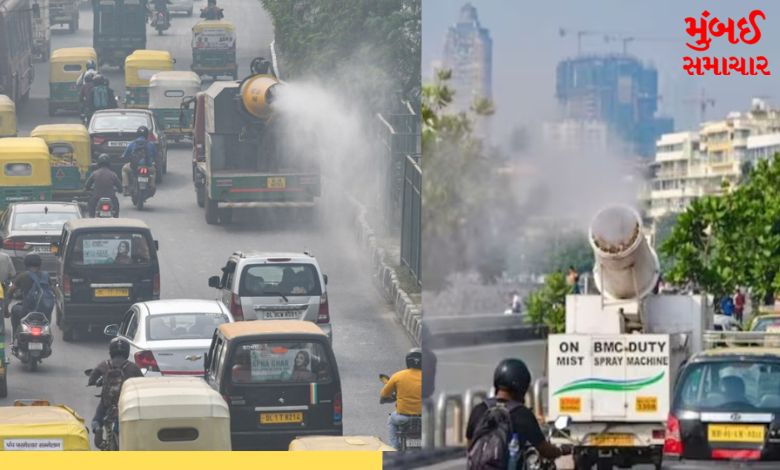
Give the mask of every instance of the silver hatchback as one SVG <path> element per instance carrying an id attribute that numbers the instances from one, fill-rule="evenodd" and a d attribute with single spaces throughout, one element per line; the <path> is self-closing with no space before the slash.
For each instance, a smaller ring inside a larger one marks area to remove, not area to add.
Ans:
<path id="1" fill-rule="evenodd" d="M 209 286 L 221 290 L 221 300 L 226 305 L 236 321 L 245 320 L 301 320 L 315 322 L 332 341 L 332 337 L 327 290 L 327 276 L 323 274 L 317 261 L 312 255 L 305 253 L 249 253 L 235 252 L 228 260 L 222 271 L 222 276 L 214 276 L 209 279 Z"/>

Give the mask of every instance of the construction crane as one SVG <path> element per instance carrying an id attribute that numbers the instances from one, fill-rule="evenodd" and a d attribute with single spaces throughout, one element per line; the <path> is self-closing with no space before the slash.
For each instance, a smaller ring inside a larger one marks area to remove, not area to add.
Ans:
<path id="1" fill-rule="evenodd" d="M 603 31 L 585 30 L 579 30 L 575 31 L 570 29 L 559 28 L 559 36 L 564 37 L 570 34 L 576 34 L 578 39 L 578 55 L 581 55 L 581 44 L 583 36 L 602 36 L 605 43 L 620 41 L 622 44 L 622 49 L 623 55 L 627 55 L 628 44 L 632 42 L 642 41 L 667 42 L 677 42 L 681 40 L 680 38 L 648 36 L 634 36 L 621 33 Z"/>
<path id="2" fill-rule="evenodd" d="M 603 32 L 584 30 L 573 31 L 573 30 L 563 28 L 559 28 L 559 36 L 564 37 L 569 34 L 576 33 L 577 37 L 577 54 L 581 56 L 581 48 L 582 38 L 585 36 L 596 36 L 603 35 Z"/>
<path id="3" fill-rule="evenodd" d="M 699 123 L 705 122 L 706 112 L 707 107 L 714 107 L 715 103 L 715 99 L 707 96 L 704 89 L 701 89 L 700 96 L 696 98 L 687 98 L 682 100 L 683 102 L 688 103 L 698 104 L 699 108 Z"/>

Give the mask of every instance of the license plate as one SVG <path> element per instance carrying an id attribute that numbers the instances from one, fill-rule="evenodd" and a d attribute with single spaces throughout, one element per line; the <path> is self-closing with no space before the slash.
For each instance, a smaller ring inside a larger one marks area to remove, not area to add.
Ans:
<path id="1" fill-rule="evenodd" d="M 42 350 L 43 348 L 43 344 L 41 343 L 36 343 L 32 342 L 34 343 L 28 343 L 28 349 L 31 350 Z"/>
<path id="2" fill-rule="evenodd" d="M 47 245 L 45 246 L 32 246 L 32 252 L 39 253 L 50 253 L 51 251 L 51 247 Z"/>
<path id="3" fill-rule="evenodd" d="M 589 441 L 591 445 L 598 447 L 619 447 L 634 446 L 634 436 L 629 434 L 602 434 L 590 437 Z"/>
<path id="4" fill-rule="evenodd" d="M 756 443 L 764 443 L 765 427 L 762 425 L 711 425 L 708 425 L 708 442 L 733 442 Z"/>
<path id="5" fill-rule="evenodd" d="M 293 412 L 291 413 L 262 413 L 260 416 L 260 424 L 276 424 L 295 423 L 299 423 L 303 421 L 303 412 Z"/>
<path id="6" fill-rule="evenodd" d="M 264 317 L 266 319 L 299 319 L 299 312 L 289 311 L 273 311 L 271 312 L 265 312 Z"/>
<path id="7" fill-rule="evenodd" d="M 95 297 L 129 297 L 129 289 L 125 288 L 100 288 L 95 290 Z"/>
<path id="8" fill-rule="evenodd" d="M 421 443 L 421 439 L 411 439 L 407 438 L 406 441 L 406 446 L 409 448 L 420 448 L 422 447 Z"/>
<path id="9" fill-rule="evenodd" d="M 286 188 L 286 177 L 272 177 L 267 179 L 267 187 L 270 189 L 282 189 Z"/>
<path id="10" fill-rule="evenodd" d="M 139 182 L 148 183 L 149 179 L 148 177 L 138 177 L 138 180 Z"/>
<path id="11" fill-rule="evenodd" d="M 125 141 L 109 141 L 108 144 L 109 147 L 127 147 L 129 144 L 129 142 Z"/>

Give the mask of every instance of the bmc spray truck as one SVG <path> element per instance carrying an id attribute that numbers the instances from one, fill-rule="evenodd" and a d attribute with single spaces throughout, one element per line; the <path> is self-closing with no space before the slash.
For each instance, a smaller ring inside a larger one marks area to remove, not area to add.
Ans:
<path id="1" fill-rule="evenodd" d="M 609 206 L 598 213 L 592 221 L 589 233 L 590 243 L 595 255 L 594 280 L 600 295 L 567 295 L 565 333 L 548 336 L 547 377 L 534 385 L 534 403 L 541 403 L 545 380 L 547 389 L 545 421 L 551 422 L 561 416 L 570 416 L 569 437 L 552 438 L 556 444 L 573 444 L 575 469 L 624 467 L 642 463 L 651 464 L 660 469 L 670 399 L 678 370 L 687 358 L 702 349 L 702 332 L 712 328 L 712 316 L 706 297 L 697 295 L 663 295 L 653 294 L 659 278 L 659 260 L 643 235 L 640 216 L 628 206 Z"/>
<path id="2" fill-rule="evenodd" d="M 194 147 L 205 150 L 203 157 L 194 161 L 193 176 L 197 201 L 204 210 L 207 224 L 230 224 L 234 209 L 255 208 L 292 208 L 303 211 L 315 209 L 315 199 L 320 196 L 320 170 L 318 161 L 293 150 L 294 146 L 284 145 L 292 136 L 285 135 L 284 130 L 293 127 L 281 116 L 273 111 L 273 103 L 279 89 L 285 85 L 269 74 L 253 74 L 241 81 L 217 81 L 195 99 L 186 101 L 195 105 Z"/>

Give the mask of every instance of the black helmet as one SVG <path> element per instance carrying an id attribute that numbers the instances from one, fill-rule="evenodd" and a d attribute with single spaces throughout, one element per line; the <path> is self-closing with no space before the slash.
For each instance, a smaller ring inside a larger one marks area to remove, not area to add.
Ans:
<path id="1" fill-rule="evenodd" d="M 137 137 L 141 137 L 148 138 L 149 133 L 149 129 L 145 126 L 139 126 L 137 130 Z"/>
<path id="2" fill-rule="evenodd" d="M 29 254 L 25 256 L 24 260 L 24 264 L 26 268 L 32 267 L 36 267 L 40 268 L 42 264 L 42 262 L 41 257 L 37 254 L 32 253 L 34 254 Z"/>
<path id="3" fill-rule="evenodd" d="M 509 358 L 501 361 L 495 370 L 494 375 L 494 385 L 496 392 L 500 389 L 505 389 L 514 393 L 518 398 L 523 399 L 530 385 L 531 378 L 530 373 L 525 363 L 519 359 Z"/>
<path id="4" fill-rule="evenodd" d="M 406 364 L 407 368 L 421 369 L 422 359 L 422 353 L 420 348 L 413 348 L 407 353 L 406 358 Z"/>
<path id="5" fill-rule="evenodd" d="M 100 154 L 97 160 L 98 167 L 99 166 L 109 166 L 110 164 L 110 157 L 107 153 L 103 153 L 101 154 Z"/>
<path id="6" fill-rule="evenodd" d="M 89 70 L 84 76 L 84 81 L 85 83 L 89 83 L 92 82 L 96 74 L 93 70 L 91 74 Z"/>
<path id="7" fill-rule="evenodd" d="M 86 69 L 89 70 L 96 70 L 96 64 L 94 60 L 91 59 L 86 62 Z"/>
<path id="8" fill-rule="evenodd" d="M 119 337 L 115 337 L 110 341 L 109 350 L 110 358 L 121 357 L 128 360 L 130 350 L 129 345 L 125 340 Z"/>

